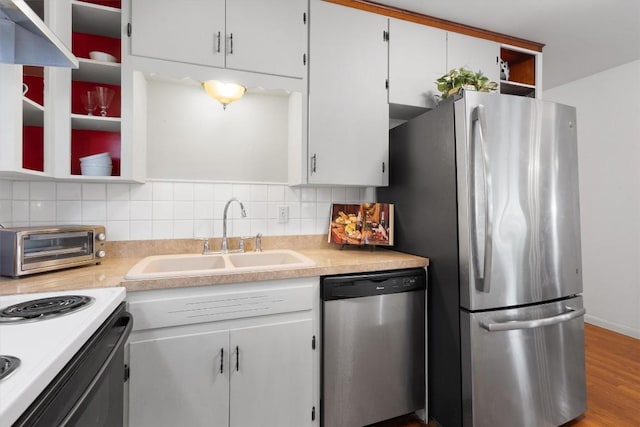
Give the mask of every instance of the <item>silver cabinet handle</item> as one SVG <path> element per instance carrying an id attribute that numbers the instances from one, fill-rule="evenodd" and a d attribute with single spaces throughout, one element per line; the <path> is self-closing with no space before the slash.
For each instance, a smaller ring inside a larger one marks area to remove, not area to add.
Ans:
<path id="1" fill-rule="evenodd" d="M 311 174 L 316 173 L 317 157 L 317 156 L 315 153 L 312 157 L 311 155 Z"/>
<path id="2" fill-rule="evenodd" d="M 215 48 L 216 53 L 220 53 L 221 49 L 221 33 L 219 30 L 215 36 L 215 38 L 216 50 Z"/>
<path id="3" fill-rule="evenodd" d="M 536 328 L 558 324 L 571 320 L 584 315 L 587 311 L 583 308 L 577 309 L 570 307 L 565 307 L 570 311 L 555 316 L 539 319 L 523 321 L 516 321 L 518 320 L 503 322 L 481 322 L 480 325 L 488 331 L 504 331 Z"/>
<path id="4" fill-rule="evenodd" d="M 478 237 L 478 232 L 475 221 L 478 213 L 477 207 L 478 203 L 477 196 L 475 189 L 476 185 L 476 170 L 478 163 L 476 156 L 476 148 L 475 133 L 472 132 L 471 142 L 470 146 L 471 150 L 471 184 L 474 190 L 469 192 L 473 199 L 471 205 L 473 210 L 472 215 L 473 220 L 471 226 L 472 230 L 471 237 L 473 241 L 474 250 L 473 259 L 476 272 L 476 288 L 480 291 L 485 292 L 489 292 L 490 288 L 490 274 L 492 259 L 492 224 L 493 208 L 491 202 L 491 177 L 489 167 L 489 160 L 487 152 L 487 145 L 485 140 L 486 130 L 485 108 L 481 103 L 473 109 L 471 118 L 473 127 L 477 122 L 479 134 L 479 142 L 482 176 L 482 182 L 484 190 L 484 228 L 483 257 L 482 259 L 477 255 L 481 246 Z"/>
<path id="5" fill-rule="evenodd" d="M 233 33 L 231 33 L 228 35 L 229 45 L 229 49 L 228 54 L 233 54 Z"/>
<path id="6" fill-rule="evenodd" d="M 222 347 L 220 350 L 220 372 L 221 374 L 224 373 L 224 350 Z"/>

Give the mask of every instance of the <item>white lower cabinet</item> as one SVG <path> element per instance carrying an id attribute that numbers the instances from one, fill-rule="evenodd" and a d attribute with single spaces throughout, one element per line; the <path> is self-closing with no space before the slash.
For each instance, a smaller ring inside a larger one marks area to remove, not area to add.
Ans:
<path id="1" fill-rule="evenodd" d="M 223 355 L 222 350 L 228 351 L 229 331 L 218 331 L 186 335 L 179 335 L 130 343 L 130 409 L 129 416 L 130 426 L 205 426 L 229 426 L 229 380 L 228 355 Z M 223 373 L 217 368 L 226 360 L 226 369 Z"/>
<path id="2" fill-rule="evenodd" d="M 235 329 L 230 331 L 230 378 L 230 426 L 300 426 L 311 425 L 312 320 L 306 319 L 298 321 Z"/>
<path id="3" fill-rule="evenodd" d="M 261 426 L 300 427 L 318 425 L 317 417 L 313 419 L 318 407 L 319 356 L 313 347 L 318 333 L 319 278 L 308 278 L 195 288 L 137 292 L 128 294 L 129 310 L 137 323 L 129 340 L 128 355 L 129 376 L 127 392 L 128 413 L 127 420 L 130 427 L 216 426 Z"/>

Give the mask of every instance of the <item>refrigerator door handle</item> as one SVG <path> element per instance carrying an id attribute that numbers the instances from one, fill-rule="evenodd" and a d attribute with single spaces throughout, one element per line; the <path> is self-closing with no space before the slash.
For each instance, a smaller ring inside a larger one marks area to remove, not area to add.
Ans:
<path id="1" fill-rule="evenodd" d="M 491 201 L 491 177 L 489 169 L 489 160 L 485 141 L 486 129 L 485 109 L 484 105 L 480 104 L 473 109 L 471 116 L 472 125 L 478 124 L 479 142 L 479 147 L 481 155 L 482 167 L 482 182 L 484 190 L 484 225 L 483 260 L 478 256 L 480 245 L 475 219 L 471 221 L 471 232 L 474 245 L 473 254 L 474 265 L 476 272 L 476 290 L 489 293 L 490 287 L 490 277 L 492 250 L 492 219 L 493 213 Z M 474 210 L 472 218 L 477 218 L 477 206 L 476 187 L 475 183 L 476 177 L 476 168 L 478 164 L 476 160 L 476 149 L 475 132 L 472 131 L 471 142 L 472 163 L 471 179 L 472 177 L 473 199 L 471 205 Z"/>
<path id="2" fill-rule="evenodd" d="M 515 321 L 497 322 L 480 322 L 481 326 L 488 331 L 492 332 L 497 331 L 506 331 L 524 329 L 529 329 L 553 325 L 565 322 L 579 317 L 584 315 L 586 311 L 584 308 L 577 309 L 570 307 L 565 307 L 570 311 L 555 316 L 539 319 L 523 321 L 513 320 Z"/>

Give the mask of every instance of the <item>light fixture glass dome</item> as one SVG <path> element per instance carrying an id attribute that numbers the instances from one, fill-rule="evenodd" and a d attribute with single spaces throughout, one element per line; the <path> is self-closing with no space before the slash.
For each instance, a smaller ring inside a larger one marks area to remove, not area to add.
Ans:
<path id="1" fill-rule="evenodd" d="M 224 110 L 229 103 L 236 101 L 242 97 L 246 91 L 245 87 L 235 83 L 230 83 L 213 80 L 202 82 L 202 85 L 208 95 L 222 103 Z"/>

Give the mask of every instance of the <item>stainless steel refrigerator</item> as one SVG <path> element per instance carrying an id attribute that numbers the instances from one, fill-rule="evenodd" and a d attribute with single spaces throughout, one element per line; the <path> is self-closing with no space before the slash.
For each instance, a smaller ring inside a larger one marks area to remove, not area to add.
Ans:
<path id="1" fill-rule="evenodd" d="M 396 250 L 429 257 L 428 296 L 428 409 L 430 418 L 443 426 L 540 427 L 561 425 L 586 411 L 584 340 L 580 227 L 579 218 L 576 119 L 575 108 L 531 98 L 468 91 L 456 98 L 444 100 L 435 108 L 390 131 L 390 186 L 377 189 L 377 201 L 395 204 Z"/>

